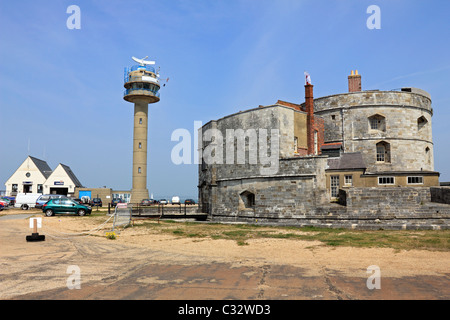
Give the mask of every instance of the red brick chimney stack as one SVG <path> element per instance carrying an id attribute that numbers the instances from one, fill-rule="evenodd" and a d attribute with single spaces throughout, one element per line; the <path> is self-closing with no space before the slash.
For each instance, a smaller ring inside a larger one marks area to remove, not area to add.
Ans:
<path id="1" fill-rule="evenodd" d="M 352 69 L 351 73 L 352 74 L 348 76 L 348 80 L 349 92 L 357 92 L 362 91 L 361 86 L 361 75 L 358 74 L 358 70 L 353 71 Z"/>
<path id="2" fill-rule="evenodd" d="M 313 91 L 313 87 L 314 86 L 309 83 L 308 82 L 305 86 L 305 110 L 307 114 L 307 146 L 308 150 L 307 154 L 309 155 L 315 153 L 314 150 L 314 112 Z"/>

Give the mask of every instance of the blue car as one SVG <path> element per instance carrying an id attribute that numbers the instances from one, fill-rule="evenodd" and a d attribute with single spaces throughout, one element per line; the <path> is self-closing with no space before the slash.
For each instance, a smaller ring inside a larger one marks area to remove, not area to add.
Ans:
<path id="1" fill-rule="evenodd" d="M 67 199 L 67 197 L 62 195 L 52 194 L 45 194 L 47 195 L 42 195 L 38 197 L 35 204 L 35 208 L 40 209 L 42 208 L 45 203 L 52 199 L 60 199 L 62 198 Z"/>

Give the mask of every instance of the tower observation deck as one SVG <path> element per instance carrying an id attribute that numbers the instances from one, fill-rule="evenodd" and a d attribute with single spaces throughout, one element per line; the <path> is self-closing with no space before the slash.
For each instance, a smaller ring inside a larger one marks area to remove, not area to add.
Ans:
<path id="1" fill-rule="evenodd" d="M 158 102 L 160 98 L 159 92 L 160 88 L 159 75 L 155 70 L 153 66 L 156 62 L 144 60 L 148 57 L 141 59 L 137 59 L 133 57 L 134 61 L 138 62 L 138 65 L 134 65 L 129 68 L 125 68 L 124 79 L 124 100 L 134 103 L 134 121 L 133 144 L 133 165 L 132 178 L 131 203 L 140 203 L 142 199 L 149 199 L 149 193 L 147 187 L 147 147 L 148 125 L 148 104 Z"/>

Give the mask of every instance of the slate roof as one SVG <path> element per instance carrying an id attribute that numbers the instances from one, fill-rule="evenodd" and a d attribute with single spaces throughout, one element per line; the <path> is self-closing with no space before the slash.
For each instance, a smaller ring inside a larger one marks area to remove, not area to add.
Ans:
<path id="1" fill-rule="evenodd" d="M 43 174 L 46 179 L 51 175 L 52 171 L 46 161 L 30 156 L 29 157 L 33 162 L 41 173 Z"/>
<path id="2" fill-rule="evenodd" d="M 329 158 L 328 161 L 328 170 L 338 170 L 361 169 L 365 169 L 366 167 L 365 163 L 360 152 L 355 152 L 357 153 L 343 153 L 340 157 L 336 158 Z"/>
<path id="3" fill-rule="evenodd" d="M 83 187 L 81 183 L 75 175 L 69 166 L 62 164 L 60 164 L 64 170 L 70 178 L 74 183 L 76 187 Z"/>

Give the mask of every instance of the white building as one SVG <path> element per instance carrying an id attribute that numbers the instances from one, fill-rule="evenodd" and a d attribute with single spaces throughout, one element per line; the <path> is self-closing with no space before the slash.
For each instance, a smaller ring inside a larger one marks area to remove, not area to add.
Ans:
<path id="1" fill-rule="evenodd" d="M 43 187 L 44 194 L 60 194 L 72 196 L 74 195 L 76 187 L 83 187 L 82 185 L 71 169 L 67 166 L 60 163 L 47 179 L 44 184 L 44 189 Z"/>
<path id="2" fill-rule="evenodd" d="M 44 161 L 28 155 L 26 159 L 5 183 L 6 187 L 6 195 L 10 196 L 14 196 L 20 193 L 32 193 L 53 194 L 74 195 L 76 187 L 82 187 L 80 182 L 72 171 L 68 166 L 61 164 L 58 165 L 56 169 L 52 171 L 48 164 Z"/>

